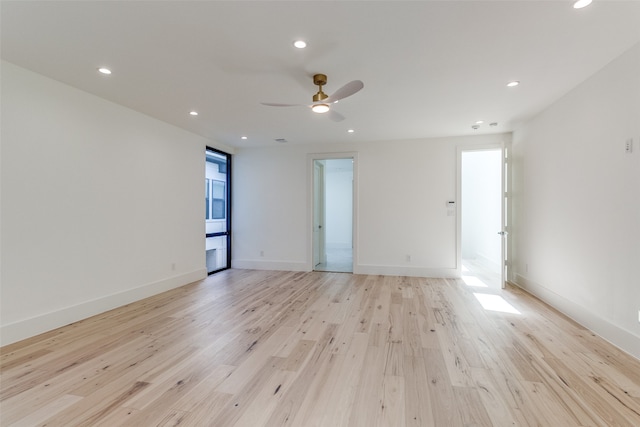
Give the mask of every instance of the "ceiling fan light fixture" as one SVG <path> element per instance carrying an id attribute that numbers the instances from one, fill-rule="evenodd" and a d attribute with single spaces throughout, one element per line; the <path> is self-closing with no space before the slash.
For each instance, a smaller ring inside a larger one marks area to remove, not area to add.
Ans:
<path id="1" fill-rule="evenodd" d="M 313 112 L 318 113 L 325 113 L 329 111 L 329 105 L 325 104 L 314 104 L 311 109 L 312 109 Z"/>
<path id="2" fill-rule="evenodd" d="M 318 92 L 312 96 L 312 104 L 295 104 L 273 103 L 260 103 L 263 105 L 275 107 L 283 107 L 302 106 L 306 108 L 310 108 L 312 112 L 321 114 L 329 112 L 328 116 L 330 120 L 337 122 L 345 120 L 345 117 L 329 107 L 338 101 L 353 95 L 362 89 L 365 85 L 359 80 L 354 80 L 344 85 L 330 95 L 325 94 L 321 89 L 327 82 L 327 76 L 323 74 L 315 74 L 313 77 L 313 83 L 318 86 Z"/>

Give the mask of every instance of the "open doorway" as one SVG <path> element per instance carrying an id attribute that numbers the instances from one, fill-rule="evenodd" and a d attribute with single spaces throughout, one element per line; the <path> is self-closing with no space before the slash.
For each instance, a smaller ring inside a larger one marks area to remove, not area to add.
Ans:
<path id="1" fill-rule="evenodd" d="M 462 279 L 470 286 L 500 289 L 503 285 L 502 267 L 504 263 L 503 200 L 503 152 L 501 148 L 476 150 L 462 150 L 461 155 L 461 245 Z"/>
<path id="2" fill-rule="evenodd" d="M 353 198 L 354 158 L 347 158 L 313 159 L 313 270 L 320 271 L 343 272 L 353 272 Z"/>

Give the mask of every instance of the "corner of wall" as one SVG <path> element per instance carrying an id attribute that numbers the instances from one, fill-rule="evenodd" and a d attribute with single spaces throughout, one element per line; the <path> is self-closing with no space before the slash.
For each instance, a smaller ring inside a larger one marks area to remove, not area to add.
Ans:
<path id="1" fill-rule="evenodd" d="M 199 269 L 192 272 L 168 278 L 157 282 L 146 284 L 136 288 L 113 294 L 72 306 L 8 324 L 0 326 L 0 346 L 7 345 L 84 319 L 163 292 L 201 280 L 207 277 L 206 269 Z"/>
<path id="2" fill-rule="evenodd" d="M 585 308 L 555 293 L 541 284 L 529 279 L 522 275 L 516 273 L 512 283 L 532 295 L 538 298 L 544 302 L 593 332 L 620 349 L 625 352 L 640 360 L 640 338 L 632 333 L 602 318 Z"/>

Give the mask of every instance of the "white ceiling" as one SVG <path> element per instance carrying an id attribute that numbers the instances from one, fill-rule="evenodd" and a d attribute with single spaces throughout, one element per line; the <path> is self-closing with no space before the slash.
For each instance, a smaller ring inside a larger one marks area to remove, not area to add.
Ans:
<path id="1" fill-rule="evenodd" d="M 640 2 L 595 0 L 589 8 L 574 10 L 570 1 L 246 1 L 2 1 L 0 10 L 3 59 L 211 139 L 235 147 L 279 144 L 273 139 L 284 138 L 291 144 L 408 139 L 511 131 L 518 122 L 534 116 L 640 40 Z M 365 89 L 333 106 L 347 119 L 336 123 L 303 107 L 279 108 L 263 106 L 259 102 L 309 103 L 316 90 L 311 77 L 315 72 L 329 75 L 325 91 L 329 94 L 353 79 L 363 80 Z M 300 37 L 309 43 L 305 50 L 295 49 L 291 44 Z M 101 65 L 113 69 L 113 75 L 106 77 L 95 72 Z M 512 79 L 522 83 L 514 89 L 505 86 Z M 470 127 L 478 120 L 486 121 L 476 131 Z M 200 112 L 196 118 L 188 114 L 192 109 Z"/>

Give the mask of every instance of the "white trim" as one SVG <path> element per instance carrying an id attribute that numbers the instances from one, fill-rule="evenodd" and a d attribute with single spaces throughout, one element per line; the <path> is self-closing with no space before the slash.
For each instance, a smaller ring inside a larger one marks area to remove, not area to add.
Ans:
<path id="1" fill-rule="evenodd" d="M 595 314 L 586 308 L 555 293 L 544 286 L 519 274 L 515 274 L 515 282 L 512 283 L 558 310 L 578 323 L 592 331 L 615 346 L 636 358 L 640 359 L 640 337 L 626 330 Z"/>
<path id="2" fill-rule="evenodd" d="M 502 162 L 504 162 L 505 147 L 510 145 L 509 141 L 504 139 L 499 143 L 495 143 L 478 145 L 468 144 L 464 144 L 456 146 L 456 163 L 457 161 L 456 185 L 456 266 L 458 277 L 462 276 L 462 178 L 462 153 L 472 151 L 502 150 Z M 504 216 L 505 209 L 504 202 L 505 185 L 504 168 L 504 163 L 501 170 L 501 223 L 504 230 L 507 219 Z M 504 269 L 500 265 L 502 289 L 504 287 L 508 278 L 504 277 Z M 505 252 L 504 241 L 502 245 L 501 256 L 502 260 L 509 259 L 508 254 Z M 510 247 L 510 237 L 507 233 L 507 247 Z"/>
<path id="3" fill-rule="evenodd" d="M 207 277 L 206 269 L 202 268 L 185 274 L 172 277 L 156 282 L 147 284 L 131 289 L 102 297 L 58 310 L 4 325 L 0 329 L 0 345 L 7 345 L 93 316 L 154 295 L 203 279 Z"/>
<path id="4" fill-rule="evenodd" d="M 249 259 L 242 260 L 232 259 L 232 268 L 237 269 L 262 270 L 289 271 L 304 271 L 306 272 L 311 271 L 307 262 L 279 261 L 253 260 Z"/>
<path id="5" fill-rule="evenodd" d="M 357 268 L 354 264 L 354 274 L 378 275 L 391 276 L 426 277 L 429 278 L 459 278 L 460 275 L 456 268 L 434 268 L 422 267 L 400 266 L 365 265 L 358 265 Z"/>

